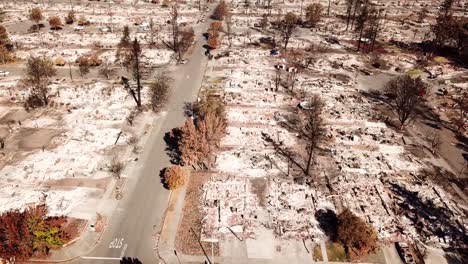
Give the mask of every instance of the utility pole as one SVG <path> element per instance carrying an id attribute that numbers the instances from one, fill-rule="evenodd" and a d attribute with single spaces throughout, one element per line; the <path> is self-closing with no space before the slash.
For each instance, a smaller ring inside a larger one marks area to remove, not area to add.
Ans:
<path id="1" fill-rule="evenodd" d="M 174 248 L 174 253 L 178 260 L 178 263 L 181 264 L 181 262 L 178 255 L 176 250 Z"/>

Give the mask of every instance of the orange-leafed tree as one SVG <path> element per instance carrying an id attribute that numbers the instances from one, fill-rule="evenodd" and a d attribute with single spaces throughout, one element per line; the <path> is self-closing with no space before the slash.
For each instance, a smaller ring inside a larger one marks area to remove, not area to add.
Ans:
<path id="1" fill-rule="evenodd" d="M 374 228 L 366 223 L 360 218 L 354 214 L 348 209 L 346 209 L 338 215 L 338 224 L 337 237 L 340 242 L 344 245 L 345 249 L 352 258 L 360 257 L 367 254 L 376 248 L 377 240 L 377 234 Z"/>
<path id="2" fill-rule="evenodd" d="M 203 164 L 203 158 L 207 156 L 208 152 L 208 147 L 203 137 L 199 132 L 195 125 L 194 121 L 191 119 L 187 119 L 183 126 L 180 128 L 181 136 L 180 140 L 178 143 L 181 159 L 183 163 L 190 166 L 194 166 Z"/>
<path id="3" fill-rule="evenodd" d="M 216 7 L 213 13 L 212 18 L 218 20 L 223 20 L 224 18 L 228 13 L 228 9 L 227 4 L 223 1 L 221 1 Z"/>
<path id="4" fill-rule="evenodd" d="M 210 24 L 210 29 L 214 30 L 215 31 L 220 31 L 222 28 L 222 23 L 219 21 L 215 21 Z"/>
<path id="5" fill-rule="evenodd" d="M 52 30 L 56 30 L 61 29 L 63 25 L 61 21 L 60 17 L 56 16 L 52 16 L 54 17 L 49 18 L 49 23 L 50 27 Z"/>
<path id="6" fill-rule="evenodd" d="M 44 18 L 42 12 L 42 10 L 38 7 L 32 9 L 30 14 L 29 16 L 30 20 L 34 21 L 37 24 Z"/>
<path id="7" fill-rule="evenodd" d="M 215 36 L 209 36 L 207 42 L 208 46 L 213 49 L 216 49 L 218 47 L 219 43 L 219 41 L 217 37 Z"/>
<path id="8" fill-rule="evenodd" d="M 11 261 L 24 260 L 30 258 L 33 253 L 33 248 L 32 243 L 33 239 L 32 235 L 29 231 L 27 222 L 26 213 L 18 210 L 3 212 L 0 216 L 0 259 Z"/>
<path id="9" fill-rule="evenodd" d="M 210 168 L 214 162 L 214 153 L 225 133 L 226 125 L 224 118 L 218 116 L 214 113 L 208 113 L 205 117 L 194 122 L 192 119 L 188 119 L 182 128 L 180 129 L 181 133 L 181 137 L 178 143 L 180 155 L 183 163 L 194 167 L 197 166 L 206 169 Z"/>
<path id="10" fill-rule="evenodd" d="M 166 185 L 170 190 L 174 190 L 184 185 L 186 182 L 189 176 L 189 171 L 183 167 L 181 166 L 172 166 L 170 167 L 165 169 L 164 174 L 164 181 Z"/>

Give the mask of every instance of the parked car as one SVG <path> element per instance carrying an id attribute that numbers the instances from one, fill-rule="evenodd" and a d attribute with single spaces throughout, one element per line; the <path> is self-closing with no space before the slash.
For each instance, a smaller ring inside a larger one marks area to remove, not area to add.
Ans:
<path id="1" fill-rule="evenodd" d="M 5 77 L 9 75 L 9 72 L 7 71 L 0 70 L 0 76 Z"/>

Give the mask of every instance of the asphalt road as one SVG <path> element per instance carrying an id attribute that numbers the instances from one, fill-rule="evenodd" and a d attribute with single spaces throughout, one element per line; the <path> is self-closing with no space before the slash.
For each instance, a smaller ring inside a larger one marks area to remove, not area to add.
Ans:
<path id="1" fill-rule="evenodd" d="M 196 33 L 196 41 L 192 53 L 188 58 L 188 63 L 184 65 L 174 66 L 173 72 L 174 84 L 172 93 L 163 116 L 155 120 L 154 127 L 144 148 L 133 175 L 129 176 L 124 194 L 111 218 L 101 241 L 95 250 L 84 258 L 79 259 L 76 263 L 119 263 L 118 259 L 124 256 L 137 258 L 144 263 L 157 263 L 157 253 L 154 248 L 156 243 L 152 236 L 160 230 L 169 195 L 169 191 L 162 186 L 159 174 L 162 169 L 170 165 L 169 159 L 165 151 L 164 134 L 173 128 L 182 125 L 185 119 L 183 111 L 183 107 L 186 102 L 190 102 L 196 99 L 202 80 L 207 60 L 202 46 L 206 43 L 201 33 L 205 32 L 210 20 L 205 23 L 198 25 L 194 28 Z"/>

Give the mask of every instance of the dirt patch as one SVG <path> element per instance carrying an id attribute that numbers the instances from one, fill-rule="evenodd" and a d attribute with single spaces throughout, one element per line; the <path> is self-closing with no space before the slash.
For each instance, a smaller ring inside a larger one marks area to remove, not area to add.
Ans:
<path id="1" fill-rule="evenodd" d="M 347 83 L 351 81 L 351 77 L 345 74 L 339 73 L 334 73 L 332 74 L 331 75 L 331 76 L 339 81 L 344 82 L 342 83 Z"/>
<path id="2" fill-rule="evenodd" d="M 81 232 L 86 225 L 88 221 L 81 219 L 71 218 L 67 218 L 67 220 L 63 227 L 64 232 L 67 234 L 67 241 L 64 242 L 66 243 L 70 241 L 71 241 L 79 236 L 80 236 Z"/>
<path id="3" fill-rule="evenodd" d="M 175 245 L 177 250 L 185 254 L 192 255 L 204 255 L 197 238 L 190 229 L 193 229 L 198 237 L 200 236 L 202 227 L 201 224 L 201 215 L 199 210 L 200 202 L 200 197 L 202 193 L 201 186 L 208 180 L 210 176 L 209 174 L 196 173 L 191 176 L 187 187 L 187 191 L 184 204 L 181 221 L 178 227 Z M 217 257 L 219 254 L 219 243 L 214 243 L 214 253 Z M 211 251 L 211 243 L 201 242 L 204 248 Z"/>
<path id="4" fill-rule="evenodd" d="M 9 128 L 4 127 L 0 127 L 0 137 L 2 138 L 6 138 L 9 134 L 10 133 L 8 129 Z"/>
<path id="5" fill-rule="evenodd" d="M 6 113 L 1 116 L 0 119 L 0 124 L 7 124 L 11 122 L 16 122 L 25 120 L 31 116 L 31 114 L 25 111 L 24 108 L 9 108 L 6 112 Z"/>
<path id="6" fill-rule="evenodd" d="M 252 180 L 251 178 L 252 192 L 256 195 L 259 200 L 259 204 L 262 206 L 266 206 L 266 196 L 267 180 L 263 178 L 253 178 Z"/>
<path id="7" fill-rule="evenodd" d="M 73 187 L 81 187 L 94 188 L 101 189 L 105 191 L 112 177 L 107 177 L 105 178 L 98 179 L 78 178 L 68 178 L 57 180 L 51 180 L 44 183 L 44 185 L 49 186 L 53 188 L 57 188 L 66 187 L 64 188 Z"/>
<path id="8" fill-rule="evenodd" d="M 11 139 L 11 141 L 13 144 L 16 142 L 18 149 L 25 150 L 27 151 L 36 149 L 47 148 L 50 144 L 53 138 L 61 134 L 64 130 L 49 129 L 25 128 L 24 128 Z"/>
<path id="9" fill-rule="evenodd" d="M 422 147 L 418 146 L 408 146 L 408 145 L 404 147 L 406 151 L 410 152 L 410 153 L 419 158 L 428 158 L 427 154 L 426 153 Z"/>

